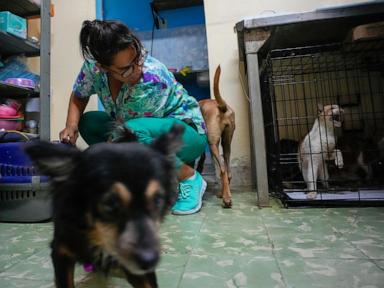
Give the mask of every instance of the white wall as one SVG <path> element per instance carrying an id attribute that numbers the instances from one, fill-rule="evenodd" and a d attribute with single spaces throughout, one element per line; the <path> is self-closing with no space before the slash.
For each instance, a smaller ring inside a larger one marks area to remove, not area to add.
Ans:
<path id="1" fill-rule="evenodd" d="M 363 2 L 358 0 L 247 0 L 204 0 L 208 44 L 208 48 L 210 75 L 211 83 L 213 83 L 213 73 L 219 63 L 222 71 L 220 84 L 221 94 L 232 108 L 233 107 L 236 113 L 236 130 L 232 146 L 232 150 L 233 184 L 250 184 L 250 144 L 248 110 L 248 103 L 240 84 L 238 69 L 238 59 L 237 36 L 234 30 L 235 24 L 245 18 L 253 18 L 262 14 L 271 15 L 275 13 L 294 12 L 301 12 L 313 10 L 322 7 Z M 236 175 L 241 175 L 241 177 L 236 177 Z"/>
<path id="2" fill-rule="evenodd" d="M 65 126 L 69 97 L 71 93 L 73 84 L 82 64 L 82 60 L 79 47 L 79 37 L 82 21 L 89 19 L 93 20 L 96 16 L 95 0 L 52 0 L 55 7 L 55 15 L 51 20 L 51 93 L 51 139 L 58 139 L 59 133 Z M 87 108 L 89 110 L 97 110 L 97 101 L 96 97 L 92 97 Z M 80 147 L 84 147 L 85 143 L 81 139 L 78 143 Z"/>

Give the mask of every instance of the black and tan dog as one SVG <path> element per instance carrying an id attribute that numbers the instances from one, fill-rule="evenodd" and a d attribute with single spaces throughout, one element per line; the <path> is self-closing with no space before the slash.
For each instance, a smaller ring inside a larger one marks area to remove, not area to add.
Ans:
<path id="1" fill-rule="evenodd" d="M 26 147 L 26 151 L 43 174 L 51 176 L 53 189 L 54 235 L 51 245 L 52 250 L 51 254 L 55 273 L 55 280 L 57 288 L 74 288 L 74 263 L 92 263 L 95 270 L 107 273 L 112 268 L 122 268 L 128 281 L 136 288 L 150 288 L 157 287 L 155 268 L 159 260 L 160 246 L 158 231 L 160 222 L 176 198 L 176 177 L 173 165 L 173 155 L 181 144 L 182 126 L 174 126 L 171 131 L 161 136 L 149 146 L 137 143 L 97 144 L 82 152 L 74 148 L 68 148 L 60 145 L 43 142 L 32 143 Z M 134 138 L 132 133 L 128 138 Z"/>
<path id="2" fill-rule="evenodd" d="M 230 183 L 232 176 L 230 166 L 231 143 L 235 129 L 235 114 L 233 110 L 224 100 L 221 96 L 219 87 L 219 83 L 221 71 L 220 64 L 215 71 L 213 87 L 215 99 L 208 99 L 199 101 L 200 108 L 207 128 L 207 135 L 209 147 L 213 158 L 220 170 L 221 186 L 221 190 L 218 195 L 218 196 L 223 198 L 223 208 L 230 208 L 232 205 L 232 199 L 230 189 Z M 197 169 L 200 173 L 202 171 L 205 158 L 205 156 L 200 158 Z M 219 147 L 220 141 L 223 151 L 224 162 L 221 158 L 219 151 Z"/>

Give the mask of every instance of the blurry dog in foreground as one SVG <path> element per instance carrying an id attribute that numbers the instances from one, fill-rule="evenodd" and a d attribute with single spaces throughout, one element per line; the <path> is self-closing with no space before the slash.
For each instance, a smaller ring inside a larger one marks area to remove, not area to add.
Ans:
<path id="1" fill-rule="evenodd" d="M 343 158 L 340 150 L 335 149 L 336 145 L 335 128 L 341 127 L 344 110 L 337 105 L 327 105 L 325 106 L 319 105 L 319 114 L 310 132 L 305 137 L 303 141 L 299 145 L 299 149 L 298 153 L 299 157 L 299 165 L 308 190 L 307 197 L 309 199 L 315 199 L 317 195 L 317 181 L 318 177 L 322 182 L 324 187 L 327 188 L 329 177 L 328 171 L 325 160 L 334 160 L 337 167 L 342 169 L 343 165 Z"/>
<path id="2" fill-rule="evenodd" d="M 230 183 L 232 176 L 230 166 L 231 143 L 235 129 L 235 114 L 231 107 L 224 101 L 220 94 L 219 86 L 219 82 L 221 70 L 220 66 L 218 66 L 215 72 L 214 79 L 214 84 L 213 88 L 214 92 L 215 100 L 209 99 L 199 101 L 200 108 L 206 125 L 208 142 L 212 157 L 220 170 L 221 186 L 221 190 L 218 196 L 223 198 L 223 208 L 230 208 L 232 205 L 232 199 L 230 189 Z M 197 171 L 202 172 L 205 158 L 204 154 L 200 159 L 198 164 Z M 223 151 L 224 162 L 222 159 L 219 152 L 219 147 L 220 141 Z"/>
<path id="3" fill-rule="evenodd" d="M 102 143 L 94 145 L 82 152 L 76 149 L 44 142 L 33 142 L 26 147 L 26 151 L 42 174 L 51 176 L 53 192 L 54 232 L 51 255 L 55 273 L 55 280 L 57 288 L 74 288 L 74 263 L 91 263 L 96 271 L 108 273 L 111 268 L 122 268 L 128 281 L 134 288 L 149 288 L 158 287 L 156 279 L 155 268 L 159 260 L 160 252 L 160 245 L 158 232 L 160 223 L 176 197 L 176 174 L 174 170 L 172 157 L 182 142 L 183 127 L 175 125 L 169 132 L 159 137 L 150 146 L 137 143 Z M 132 140 L 135 136 L 127 132 L 127 139 Z M 124 136 L 119 142 L 124 141 Z"/>

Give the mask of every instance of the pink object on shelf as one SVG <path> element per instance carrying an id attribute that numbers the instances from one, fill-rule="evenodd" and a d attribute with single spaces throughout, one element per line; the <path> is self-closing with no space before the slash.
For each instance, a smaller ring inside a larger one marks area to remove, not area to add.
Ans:
<path id="1" fill-rule="evenodd" d="M 34 89 L 36 86 L 35 82 L 32 80 L 25 78 L 9 78 L 5 80 L 4 83 L 21 87 Z"/>
<path id="2" fill-rule="evenodd" d="M 22 130 L 23 126 L 23 120 L 10 120 L 0 119 L 0 129 L 11 130 L 18 130 L 18 131 Z"/>
<path id="3" fill-rule="evenodd" d="M 24 118 L 22 114 L 18 113 L 17 115 L 12 116 L 0 117 L 1 120 L 24 120 Z"/>
<path id="4" fill-rule="evenodd" d="M 5 104 L 10 107 L 15 108 L 13 109 L 18 110 L 20 108 L 21 104 L 19 101 L 12 99 L 6 99 Z"/>
<path id="5" fill-rule="evenodd" d="M 5 104 L 1 104 L 0 107 L 0 118 L 6 118 L 18 116 L 19 117 L 21 117 L 17 115 L 18 113 L 18 109 L 19 109 L 21 105 L 20 102 L 17 101 L 12 99 L 7 99 Z"/>
<path id="6" fill-rule="evenodd" d="M 16 116 L 17 114 L 17 109 L 12 108 L 14 107 L 10 107 L 7 105 L 4 104 L 0 105 L 0 118 L 7 118 L 11 116 Z"/>

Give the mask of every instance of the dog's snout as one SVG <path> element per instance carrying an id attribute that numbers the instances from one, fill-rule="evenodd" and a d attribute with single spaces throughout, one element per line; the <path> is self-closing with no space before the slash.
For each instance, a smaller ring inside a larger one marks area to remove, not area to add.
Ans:
<path id="1" fill-rule="evenodd" d="M 137 263 L 140 268 L 144 270 L 149 270 L 155 267 L 159 260 L 159 252 L 154 250 L 150 250 L 146 249 L 147 250 L 141 250 L 141 249 L 136 251 L 134 255 Z"/>
<path id="2" fill-rule="evenodd" d="M 332 115 L 333 121 L 341 122 L 342 120 L 342 115 L 340 114 L 334 114 Z"/>

